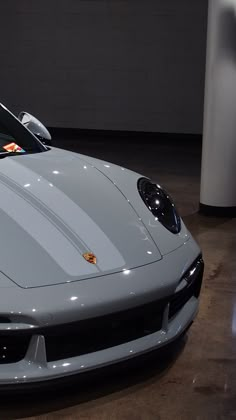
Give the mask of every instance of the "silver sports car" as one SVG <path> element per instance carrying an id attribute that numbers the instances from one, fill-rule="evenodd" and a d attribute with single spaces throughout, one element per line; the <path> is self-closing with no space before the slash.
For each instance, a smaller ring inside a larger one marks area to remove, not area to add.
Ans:
<path id="1" fill-rule="evenodd" d="M 0 221 L 1 225 L 0 280 L 0 385 L 47 381 L 76 374 L 122 361 L 168 344 L 179 336 L 189 327 L 197 313 L 203 272 L 203 263 L 200 250 L 180 218 L 168 193 L 149 179 L 122 167 L 86 156 L 55 148 L 50 145 L 50 135 L 43 125 L 30 114 L 23 112 L 17 118 L 1 104 L 0 109 Z"/>

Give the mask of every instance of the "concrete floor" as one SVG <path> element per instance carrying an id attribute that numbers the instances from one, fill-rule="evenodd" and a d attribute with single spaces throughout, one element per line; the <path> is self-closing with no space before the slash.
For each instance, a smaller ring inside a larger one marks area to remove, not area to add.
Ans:
<path id="1" fill-rule="evenodd" d="M 236 220 L 208 218 L 198 214 L 201 146 L 196 142 L 190 143 L 161 141 L 148 143 L 150 139 L 144 139 L 144 143 L 136 144 L 125 139 L 98 140 L 81 138 L 77 141 L 58 139 L 56 145 L 115 162 L 147 175 L 165 186 L 173 196 L 187 225 L 202 247 L 206 265 L 199 314 L 187 336 L 166 352 L 156 352 L 142 359 L 78 379 L 72 386 L 32 394 L 0 396 L 0 420 L 18 418 L 104 420 L 149 420 L 236 419 L 236 260 L 235 256 L 236 246 Z"/>

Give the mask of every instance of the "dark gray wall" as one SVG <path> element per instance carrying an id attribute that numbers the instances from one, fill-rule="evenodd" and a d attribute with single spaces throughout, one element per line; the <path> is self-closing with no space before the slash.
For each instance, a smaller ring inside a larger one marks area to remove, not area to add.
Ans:
<path id="1" fill-rule="evenodd" d="M 15 111 L 25 109 L 33 113 L 50 126 L 124 130 L 134 130 L 197 133 L 202 131 L 203 94 L 204 84 L 207 0 L 36 0 L 9 0 L 1 2 L 0 9 L 1 22 L 0 27 L 0 100 Z"/>

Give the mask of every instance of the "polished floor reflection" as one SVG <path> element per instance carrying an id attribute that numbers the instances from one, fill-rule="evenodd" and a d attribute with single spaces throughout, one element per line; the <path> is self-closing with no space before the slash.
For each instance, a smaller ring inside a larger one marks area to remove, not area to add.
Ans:
<path id="1" fill-rule="evenodd" d="M 236 419 L 236 233 L 236 219 L 226 219 L 208 218 L 198 214 L 200 167 L 200 147 L 198 142 L 191 139 L 172 143 L 165 140 L 144 139 L 136 144 L 134 138 L 130 141 L 126 138 L 87 139 L 82 137 L 78 140 L 70 139 L 68 141 L 58 138 L 57 145 L 117 163 L 147 175 L 167 188 L 174 198 L 187 225 L 202 247 L 206 265 L 199 314 L 187 336 L 165 352 L 156 352 L 144 358 L 116 367 L 83 377 L 73 383 L 57 390 L 50 388 L 44 392 L 26 393 L 12 396 L 0 394 L 0 419 L 17 418 L 105 420 L 151 420 Z"/>

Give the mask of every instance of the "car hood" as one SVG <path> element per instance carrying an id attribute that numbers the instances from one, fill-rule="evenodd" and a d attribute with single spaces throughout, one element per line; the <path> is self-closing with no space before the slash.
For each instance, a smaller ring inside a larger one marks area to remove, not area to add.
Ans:
<path id="1" fill-rule="evenodd" d="M 92 165 L 87 163 L 79 155 L 53 148 L 45 153 L 7 157 L 0 161 L 0 207 L 1 237 L 0 270 L 22 288 L 46 286 L 67 282 L 76 281 L 120 271 L 127 273 L 132 268 L 148 264 L 161 259 L 161 254 L 143 223 L 129 202 L 113 182 Z M 82 255 L 89 252 L 95 254 L 97 261 L 96 265 L 88 263 Z"/>

